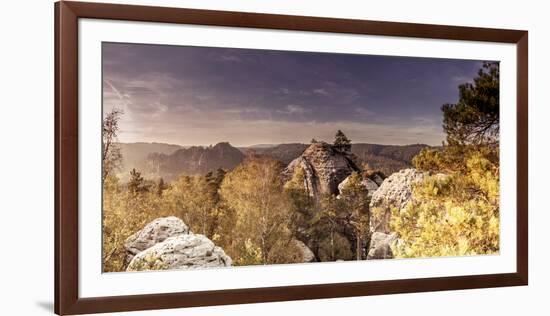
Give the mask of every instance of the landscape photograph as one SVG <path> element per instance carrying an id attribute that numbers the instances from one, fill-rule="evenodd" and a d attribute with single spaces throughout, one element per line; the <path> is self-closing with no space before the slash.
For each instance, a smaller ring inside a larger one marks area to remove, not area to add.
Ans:
<path id="1" fill-rule="evenodd" d="M 102 272 L 197 269 L 280 264 L 318 264 L 326 262 L 384 260 L 489 255 L 499 255 L 500 218 L 499 143 L 499 61 L 495 61 L 229 48 L 103 42 L 102 47 Z"/>

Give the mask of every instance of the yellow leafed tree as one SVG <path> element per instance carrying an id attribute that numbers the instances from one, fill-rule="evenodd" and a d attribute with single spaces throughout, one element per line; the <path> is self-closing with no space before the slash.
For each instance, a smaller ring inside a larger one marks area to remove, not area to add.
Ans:
<path id="1" fill-rule="evenodd" d="M 463 150 L 462 163 L 456 163 L 461 169 L 445 174 L 432 174 L 414 188 L 413 193 L 414 199 L 402 211 L 394 208 L 391 225 L 393 230 L 398 233 L 401 241 L 394 246 L 393 252 L 398 257 L 425 257 L 493 254 L 499 252 L 499 175 L 498 160 L 493 149 L 487 148 L 471 148 Z M 422 162 L 426 165 L 436 166 L 447 171 L 454 168 L 453 164 L 457 161 L 453 153 L 430 150 L 423 153 L 414 159 L 417 166 Z M 446 155 L 453 155 L 450 160 Z"/>
<path id="2" fill-rule="evenodd" d="M 149 190 L 141 190 L 135 191 L 124 189 L 115 176 L 110 175 L 104 180 L 103 191 L 103 268 L 104 272 L 121 271 L 125 269 L 125 264 L 124 260 L 125 254 L 124 243 L 128 237 L 156 218 L 169 215 L 163 211 L 161 204 L 162 200 L 156 193 Z"/>
<path id="3" fill-rule="evenodd" d="M 250 158 L 227 174 L 221 186 L 220 193 L 222 200 L 227 206 L 235 211 L 236 221 L 233 233 L 233 243 L 227 250 L 236 261 L 236 265 L 277 263 L 299 261 L 296 248 L 292 242 L 292 236 L 288 227 L 290 216 L 290 203 L 288 195 L 284 192 L 282 181 L 280 177 L 282 169 L 280 163 L 274 160 L 261 158 Z"/>

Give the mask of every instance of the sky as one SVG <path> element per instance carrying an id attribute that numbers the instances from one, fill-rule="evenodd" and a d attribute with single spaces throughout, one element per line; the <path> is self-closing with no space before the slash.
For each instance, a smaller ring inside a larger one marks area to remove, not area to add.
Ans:
<path id="1" fill-rule="evenodd" d="M 158 142 L 185 145 L 210 145 L 226 141 L 235 146 L 249 146 L 258 144 L 309 143 L 312 138 L 331 142 L 335 133 L 339 128 L 355 143 L 440 145 L 445 137 L 442 128 L 441 106 L 446 103 L 456 103 L 458 99 L 458 85 L 473 80 L 483 61 L 284 51 L 140 44 L 103 43 L 103 110 L 104 114 L 116 107 L 125 111 L 120 122 L 119 142 Z"/>

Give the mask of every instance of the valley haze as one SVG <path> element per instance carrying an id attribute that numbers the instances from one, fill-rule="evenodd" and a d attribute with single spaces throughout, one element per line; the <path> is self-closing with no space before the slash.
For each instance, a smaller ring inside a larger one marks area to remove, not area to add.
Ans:
<path id="1" fill-rule="evenodd" d="M 196 174 L 205 174 L 210 171 L 214 171 L 219 168 L 230 170 L 239 164 L 249 155 L 258 155 L 274 159 L 285 165 L 300 156 L 311 144 L 301 143 L 273 144 L 260 144 L 244 147 L 236 147 L 227 142 L 221 142 L 216 144 L 204 146 L 183 146 L 171 144 L 137 142 L 139 143 L 118 143 L 122 154 L 122 165 L 117 174 L 120 179 L 125 180 L 129 178 L 131 170 L 135 168 L 141 171 L 147 177 L 156 179 L 161 178 L 168 181 L 174 180 L 181 174 L 191 175 Z M 399 170 L 412 166 L 411 162 L 413 157 L 423 149 L 430 146 L 423 144 L 397 145 L 390 145 L 359 143 L 354 143 L 351 148 L 351 152 L 355 155 L 358 164 L 368 163 L 372 167 L 389 175 Z"/>

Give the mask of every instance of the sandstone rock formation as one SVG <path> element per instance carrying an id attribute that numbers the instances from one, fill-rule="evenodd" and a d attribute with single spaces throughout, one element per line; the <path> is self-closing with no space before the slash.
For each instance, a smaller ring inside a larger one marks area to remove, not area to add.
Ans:
<path id="1" fill-rule="evenodd" d="M 286 180 L 290 179 L 294 173 L 296 168 L 301 168 L 304 172 L 304 185 L 309 195 L 316 198 L 325 193 L 338 195 L 338 185 L 354 171 L 360 171 L 354 162 L 351 154 L 338 151 L 329 144 L 322 142 L 311 144 L 302 154 L 302 155 L 291 162 L 284 171 L 283 175 Z"/>
<path id="2" fill-rule="evenodd" d="M 404 208 L 411 199 L 413 185 L 424 178 L 424 174 L 416 169 L 405 169 L 393 174 L 384 180 L 382 184 L 373 194 L 370 205 L 371 216 L 370 225 L 371 232 L 380 232 L 388 234 L 390 233 L 389 225 L 391 217 L 391 208 L 394 207 L 398 209 Z"/>
<path id="3" fill-rule="evenodd" d="M 134 256 L 141 252 L 170 237 L 189 233 L 189 229 L 185 223 L 180 219 L 171 215 L 171 217 L 158 218 L 146 225 L 144 228 L 130 236 L 126 241 L 124 245 L 126 252 L 125 262 L 128 264 Z"/>
<path id="4" fill-rule="evenodd" d="M 379 232 L 374 232 L 371 236 L 370 244 L 367 256 L 367 260 L 376 259 L 389 259 L 393 258 L 393 254 L 391 249 L 391 245 L 397 241 L 397 234 L 387 234 Z"/>
<path id="5" fill-rule="evenodd" d="M 162 242 L 158 243 L 136 255 L 127 267 L 127 271 L 157 270 L 172 269 L 190 269 L 231 266 L 231 258 L 219 247 L 215 246 L 213 242 L 203 235 L 195 234 L 183 234 L 177 236 L 168 238 Z"/>

